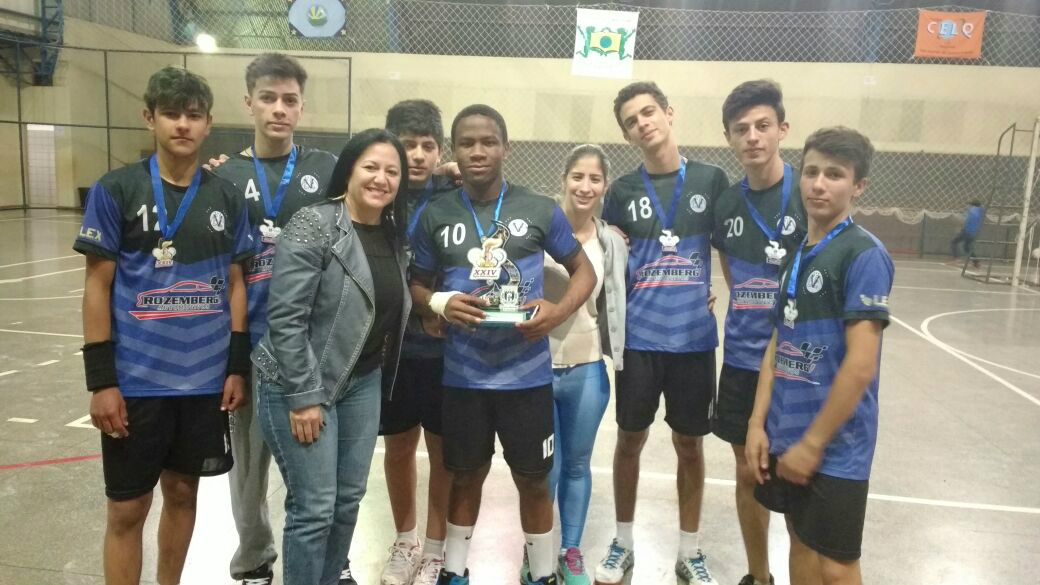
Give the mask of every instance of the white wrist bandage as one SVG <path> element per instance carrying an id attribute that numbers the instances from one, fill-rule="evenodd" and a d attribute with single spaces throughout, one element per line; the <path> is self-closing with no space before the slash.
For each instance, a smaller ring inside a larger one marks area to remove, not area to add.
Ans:
<path id="1" fill-rule="evenodd" d="M 458 294 L 463 294 L 459 291 L 446 291 L 433 293 L 429 302 L 430 309 L 439 316 L 444 317 L 444 314 L 446 306 L 451 297 Z"/>

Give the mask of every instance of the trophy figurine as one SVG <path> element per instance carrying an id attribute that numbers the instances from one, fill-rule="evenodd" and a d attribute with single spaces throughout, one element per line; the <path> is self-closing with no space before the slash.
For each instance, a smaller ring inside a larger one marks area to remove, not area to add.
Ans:
<path id="1" fill-rule="evenodd" d="M 487 317 L 482 321 L 481 326 L 492 327 L 505 327 L 530 319 L 529 313 L 520 309 L 521 301 L 520 288 L 521 276 L 519 270 L 513 262 L 508 259 L 504 246 L 510 235 L 508 227 L 496 221 L 494 233 L 482 240 L 480 248 L 473 248 L 468 251 L 467 258 L 473 267 L 470 274 L 472 280 L 483 280 L 486 284 L 473 292 L 474 295 L 489 301 L 489 306 L 483 309 Z M 500 284 L 504 271 L 508 281 Z"/>

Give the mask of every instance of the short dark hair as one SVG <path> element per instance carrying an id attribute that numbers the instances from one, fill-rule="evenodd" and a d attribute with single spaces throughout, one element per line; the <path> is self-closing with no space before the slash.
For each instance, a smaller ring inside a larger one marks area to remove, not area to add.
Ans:
<path id="1" fill-rule="evenodd" d="M 399 102 L 390 108 L 386 114 L 385 128 L 399 137 L 408 134 L 419 136 L 433 136 L 439 147 L 443 145 L 444 135 L 441 111 L 433 102 L 423 99 L 414 99 Z"/>
<path id="2" fill-rule="evenodd" d="M 399 156 L 401 169 L 401 181 L 398 186 L 398 192 L 392 204 L 382 210 L 382 223 L 387 230 L 399 243 L 404 241 L 407 222 L 407 197 L 401 196 L 408 177 L 408 168 L 406 151 L 396 136 L 384 129 L 374 128 L 362 131 L 350 138 L 342 149 L 325 190 L 325 198 L 330 199 L 338 199 L 345 195 L 348 182 L 361 155 L 372 145 L 382 143 L 393 145 Z"/>
<path id="3" fill-rule="evenodd" d="M 143 98 L 147 109 L 153 113 L 159 108 L 171 108 L 181 111 L 197 108 L 209 115 L 214 100 L 212 92 L 207 82 L 203 77 L 179 67 L 167 66 L 154 73 L 150 78 Z"/>
<path id="4" fill-rule="evenodd" d="M 451 132 L 452 145 L 455 145 L 455 137 L 457 128 L 462 119 L 469 117 L 478 115 L 490 118 L 497 124 L 501 133 L 503 143 L 508 143 L 508 133 L 505 121 L 501 114 L 491 106 L 483 104 L 474 104 L 464 108 L 457 114 L 452 123 Z"/>
<path id="5" fill-rule="evenodd" d="M 604 151 L 599 145 L 591 144 L 583 144 L 573 148 L 567 158 L 565 162 L 563 177 L 566 177 L 570 172 L 578 161 L 588 156 L 595 156 L 598 160 L 605 180 L 608 177 L 610 165 L 609 161 Z"/>
<path id="6" fill-rule="evenodd" d="M 844 126 L 836 126 L 817 130 L 807 138 L 802 153 L 803 165 L 806 153 L 810 150 L 814 150 L 824 155 L 853 166 L 854 171 L 854 180 L 857 182 L 869 175 L 870 166 L 875 150 L 869 139 L 858 131 Z"/>
<path id="7" fill-rule="evenodd" d="M 722 119 L 724 130 L 728 133 L 730 122 L 744 112 L 753 107 L 762 105 L 771 107 L 775 111 L 778 122 L 783 123 L 785 119 L 785 112 L 781 87 L 774 81 L 767 79 L 761 79 L 742 83 L 732 90 L 725 100 L 722 107 Z"/>
<path id="8" fill-rule="evenodd" d="M 279 53 L 263 53 L 255 58 L 246 68 L 245 80 L 248 94 L 252 94 L 258 79 L 266 76 L 281 80 L 294 79 L 298 84 L 303 93 L 308 76 L 306 71 L 296 58 Z"/>
<path id="9" fill-rule="evenodd" d="M 632 83 L 622 88 L 618 93 L 614 101 L 613 107 L 616 120 L 623 131 L 625 130 L 621 117 L 621 109 L 624 104 L 639 95 L 646 94 L 651 96 L 663 110 L 669 107 L 668 98 L 657 85 L 654 81 L 644 81 Z"/>

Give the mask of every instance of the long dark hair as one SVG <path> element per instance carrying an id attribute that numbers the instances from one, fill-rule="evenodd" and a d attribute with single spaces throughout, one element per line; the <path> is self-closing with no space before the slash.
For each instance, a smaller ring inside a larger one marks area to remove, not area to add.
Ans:
<path id="1" fill-rule="evenodd" d="M 394 202 L 382 210 L 382 224 L 388 235 L 397 241 L 403 242 L 405 237 L 407 210 L 407 198 L 402 192 L 407 189 L 408 173 L 407 155 L 402 144 L 392 133 L 380 128 L 373 128 L 361 132 L 351 137 L 342 149 L 325 191 L 326 198 L 332 200 L 339 199 L 345 196 L 347 184 L 359 158 L 372 144 L 383 143 L 392 145 L 400 156 L 401 176 Z"/>

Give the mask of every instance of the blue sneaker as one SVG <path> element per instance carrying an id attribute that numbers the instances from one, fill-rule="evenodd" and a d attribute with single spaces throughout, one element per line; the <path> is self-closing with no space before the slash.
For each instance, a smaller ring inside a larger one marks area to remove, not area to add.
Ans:
<path id="1" fill-rule="evenodd" d="M 608 548 L 607 554 L 600 562 L 596 569 L 595 574 L 596 582 L 605 585 L 620 584 L 623 580 L 625 574 L 634 566 L 634 551 L 618 544 L 617 539 L 614 539 Z"/>
<path id="2" fill-rule="evenodd" d="M 468 569 L 461 576 L 446 570 L 442 568 L 438 578 L 437 585 L 469 585 Z"/>
<path id="3" fill-rule="evenodd" d="M 691 585 L 719 585 L 712 575 L 707 566 L 706 557 L 699 549 L 696 557 L 681 557 L 676 561 L 675 570 L 677 576 L 682 580 Z"/>

